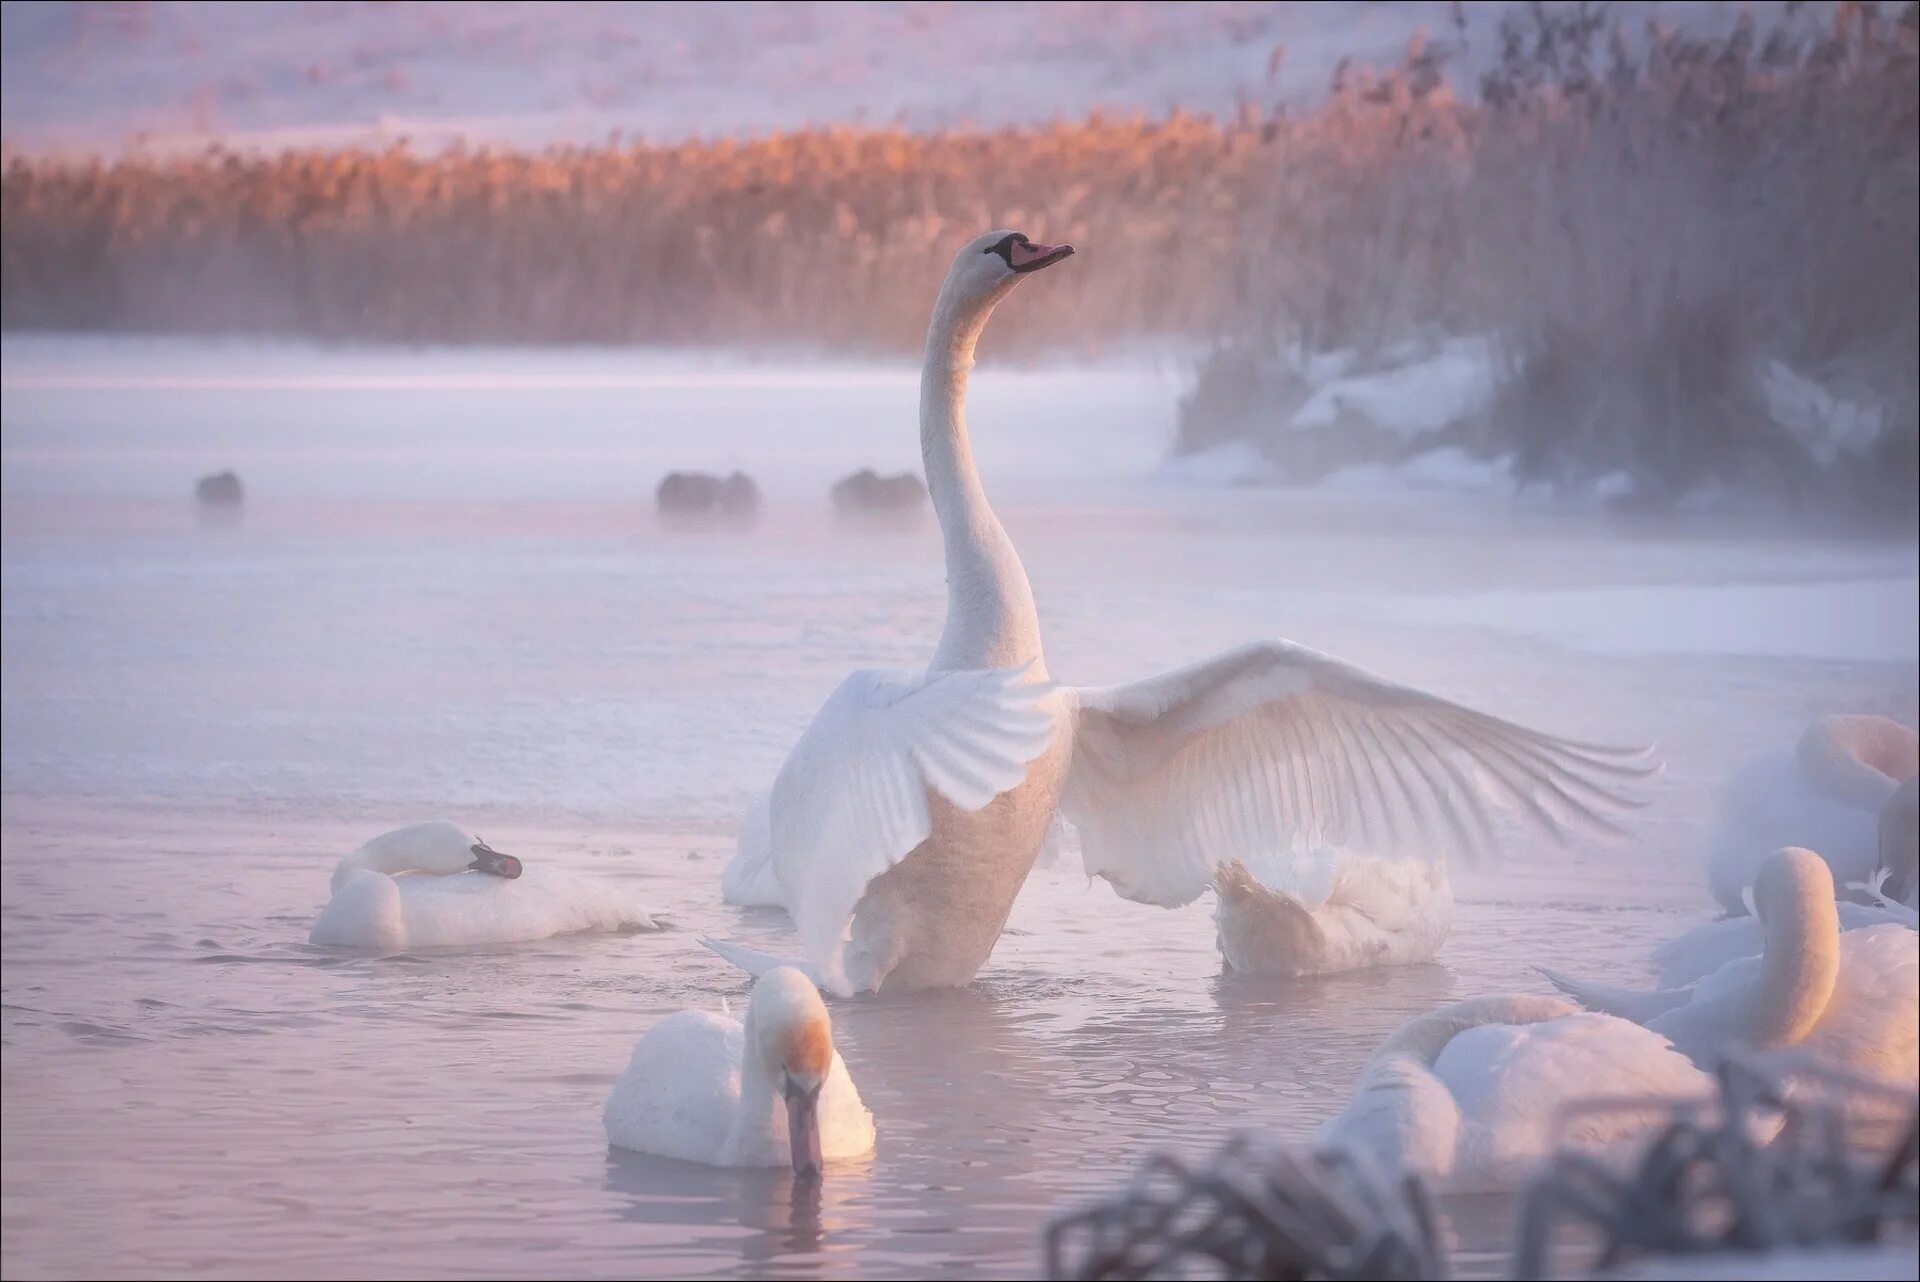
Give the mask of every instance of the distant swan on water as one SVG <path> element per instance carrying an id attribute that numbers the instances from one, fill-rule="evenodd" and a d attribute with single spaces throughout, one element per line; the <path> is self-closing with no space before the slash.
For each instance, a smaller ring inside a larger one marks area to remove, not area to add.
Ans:
<path id="1" fill-rule="evenodd" d="M 875 1125 L 832 1041 L 830 1017 L 813 983 L 796 969 L 776 968 L 756 979 L 744 1021 L 692 1009 L 669 1016 L 643 1034 L 603 1108 L 603 1123 L 612 1146 L 718 1166 L 739 1167 L 792 1166 L 800 1176 L 819 1175 L 825 1160 L 863 1156 L 873 1149 Z"/>
<path id="2" fill-rule="evenodd" d="M 464 828 L 444 819 L 409 825 L 374 838 L 340 861 L 331 878 L 332 897 L 310 929 L 311 944 L 392 952 L 418 948 L 531 941 L 578 931 L 655 930 L 657 921 L 619 887 L 496 851 Z"/>
<path id="3" fill-rule="evenodd" d="M 1559 998 L 1518 995 L 1472 999 L 1447 1006 L 1408 1022 L 1381 1045 L 1362 1070 L 1350 1103 L 1318 1132 L 1320 1145 L 1358 1151 L 1377 1163 L 1467 1185 L 1510 1181 L 1569 1142 L 1586 1148 L 1642 1140 L 1671 1119 L 1665 1103 L 1710 1095 L 1713 1080 L 1658 1034 L 1622 1018 L 1585 1012 Z M 1597 1097 L 1647 1099 L 1648 1106 L 1565 1116 L 1568 1105 Z"/>
<path id="4" fill-rule="evenodd" d="M 768 795 L 766 828 L 750 822 L 723 885 L 729 898 L 775 899 L 791 911 L 813 975 L 835 994 L 967 984 L 988 959 L 1058 810 L 1078 828 L 1086 869 L 1137 902 L 1175 907 L 1204 894 L 1222 865 L 1235 860 L 1260 884 L 1284 888 L 1297 854 L 1324 846 L 1424 859 L 1493 846 L 1489 805 L 1508 805 L 1537 830 L 1558 833 L 1564 825 L 1602 826 L 1650 770 L 1643 753 L 1558 739 L 1398 684 L 1288 641 L 1261 641 L 1166 675 L 1116 687 L 1071 689 L 1050 682 L 1032 590 L 1012 542 L 986 499 L 966 425 L 964 399 L 977 341 L 992 311 L 1023 279 L 1070 256 L 1072 246 L 1036 244 L 1017 232 L 991 231 L 961 248 L 935 300 L 921 378 L 920 423 L 923 470 L 942 533 L 948 589 L 947 622 L 926 670 L 854 672 L 832 693 L 783 764 Z M 754 972 L 779 959 L 718 942 L 715 950 Z"/>
<path id="5" fill-rule="evenodd" d="M 1814 852 L 1789 847 L 1764 863 L 1753 889 L 1755 913 L 1765 934 L 1763 954 L 1730 962 L 1688 988 L 1640 991 L 1594 983 L 1541 969 L 1553 983 L 1588 1008 L 1632 1020 L 1663 1036 L 1696 1062 L 1708 1067 L 1728 1054 L 1797 1047 L 1843 1069 L 1894 1082 L 1914 1082 L 1920 1075 L 1920 938 L 1909 926 L 1887 923 L 1841 932 L 1829 866 Z"/>
<path id="6" fill-rule="evenodd" d="M 1818 718 L 1791 749 L 1777 748 L 1757 753 L 1741 764 L 1726 789 L 1710 844 L 1708 878 L 1715 897 L 1729 913 L 1744 913 L 1744 891 L 1752 884 L 1761 864 L 1778 849 L 1792 846 L 1815 850 L 1831 865 L 1835 879 L 1843 885 L 1866 881 L 1876 867 L 1880 818 L 1902 782 L 1920 773 L 1920 737 L 1911 729 L 1883 716 L 1836 715 Z"/>

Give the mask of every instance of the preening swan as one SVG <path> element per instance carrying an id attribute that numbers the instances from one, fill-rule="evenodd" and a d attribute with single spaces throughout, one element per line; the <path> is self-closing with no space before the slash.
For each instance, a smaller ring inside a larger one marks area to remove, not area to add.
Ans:
<path id="1" fill-rule="evenodd" d="M 332 874 L 332 897 L 311 928 L 310 944 L 389 951 L 414 948 L 530 941 L 573 932 L 657 928 L 654 919 L 621 889 L 496 851 L 456 823 L 440 820 L 410 825 L 376 837 L 340 861 Z"/>
<path id="2" fill-rule="evenodd" d="M 719 1166 L 744 1167 L 792 1166 L 799 1175 L 819 1175 L 824 1160 L 862 1156 L 873 1149 L 876 1129 L 832 1041 L 830 1017 L 813 983 L 793 968 L 778 968 L 755 980 L 745 1022 L 705 1012 L 683 1011 L 667 1017 L 641 1037 L 604 1107 L 603 1122 L 613 1146 Z"/>
<path id="3" fill-rule="evenodd" d="M 1709 851 L 1709 883 L 1716 898 L 1731 913 L 1745 912 L 1743 897 L 1761 865 L 1774 852 L 1791 845 L 1820 852 L 1842 885 L 1866 881 L 1877 863 L 1880 818 L 1901 782 L 1920 773 L 1920 737 L 1903 725 L 1879 716 L 1840 715 L 1823 717 L 1806 730 L 1793 750 L 1775 749 L 1755 755 L 1741 765 L 1726 789 Z"/>
<path id="4" fill-rule="evenodd" d="M 1656 1104 L 1710 1094 L 1713 1080 L 1660 1036 L 1627 1020 L 1585 1013 L 1559 998 L 1506 995 L 1458 1002 L 1411 1021 L 1387 1039 L 1366 1063 L 1348 1107 L 1320 1128 L 1321 1145 L 1354 1149 L 1381 1163 L 1464 1184 L 1505 1181 L 1568 1143 L 1589 1147 L 1644 1138 L 1669 1120 L 1668 1110 Z M 1570 1103 L 1599 1098 L 1647 1098 L 1650 1106 L 1564 1116 Z"/>
<path id="5" fill-rule="evenodd" d="M 992 309 L 1024 278 L 1074 252 L 996 230 L 960 250 L 935 302 L 921 379 L 920 428 L 925 475 L 942 533 L 949 591 L 945 628 L 926 672 L 855 672 L 832 694 L 781 768 L 769 796 L 769 861 L 818 979 L 835 993 L 966 984 L 987 960 L 1058 808 L 1079 829 L 1087 868 L 1130 899 L 1172 907 L 1204 893 L 1220 865 L 1236 858 L 1261 885 L 1284 888 L 1296 853 L 1326 846 L 1426 858 L 1492 846 L 1488 804 L 1509 804 L 1540 829 L 1606 821 L 1648 769 L 1641 754 L 1560 740 L 1381 679 L 1289 641 L 1259 642 L 1185 669 L 1130 685 L 1076 690 L 1050 684 L 1032 591 L 1014 546 L 989 505 L 973 460 L 963 406 L 976 343 Z"/>
<path id="6" fill-rule="evenodd" d="M 1269 889 L 1234 859 L 1215 872 L 1217 942 L 1227 968 L 1243 974 L 1294 977 L 1384 965 L 1409 964 L 1430 960 L 1445 939 L 1452 921 L 1453 895 L 1444 862 L 1362 856 L 1322 851 L 1295 864 L 1293 884 L 1286 890 Z"/>
<path id="7" fill-rule="evenodd" d="M 1811 851 L 1788 847 L 1763 864 L 1753 892 L 1755 911 L 1765 935 L 1764 953 L 1725 964 L 1691 988 L 1639 992 L 1582 981 L 1543 970 L 1555 984 L 1584 1005 L 1642 1023 L 1698 1063 L 1708 1065 L 1730 1052 L 1800 1047 L 1834 1065 L 1882 1079 L 1912 1082 L 1920 1071 L 1920 950 L 1913 929 L 1884 923 L 1842 933 L 1828 864 Z"/>
<path id="8" fill-rule="evenodd" d="M 1920 822 L 1915 800 L 1920 799 L 1920 776 L 1904 782 L 1882 813 L 1879 829 L 1879 866 L 1869 886 L 1846 888 L 1849 893 L 1866 893 L 1867 903 L 1840 901 L 1836 905 L 1840 930 L 1849 931 L 1889 923 L 1920 929 L 1920 914 L 1912 904 L 1920 851 L 1916 849 L 1916 827 Z M 1729 962 L 1760 954 L 1765 945 L 1765 930 L 1753 916 L 1737 916 L 1706 923 L 1658 946 L 1653 953 L 1663 989 L 1688 986 Z"/>

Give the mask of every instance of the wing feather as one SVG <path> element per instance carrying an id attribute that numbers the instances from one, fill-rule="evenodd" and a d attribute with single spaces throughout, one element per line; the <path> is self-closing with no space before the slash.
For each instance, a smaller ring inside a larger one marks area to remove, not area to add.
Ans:
<path id="1" fill-rule="evenodd" d="M 1088 872 L 1109 879 L 1126 897 L 1169 905 L 1187 902 L 1205 890 L 1217 865 L 1236 858 L 1270 883 L 1299 855 L 1327 845 L 1389 855 L 1482 857 L 1496 849 L 1492 808 L 1510 810 L 1534 831 L 1564 839 L 1571 829 L 1619 833 L 1615 813 L 1640 803 L 1634 789 L 1656 771 L 1648 751 L 1617 748 L 1552 736 L 1380 678 L 1303 646 L 1271 641 L 1241 648 L 1197 665 L 1132 685 L 1067 692 L 1075 717 L 1075 755 L 1063 805 L 1081 834 Z"/>
<path id="2" fill-rule="evenodd" d="M 928 794 L 937 793 L 959 809 L 977 811 L 1023 780 L 1029 763 L 1044 753 L 1054 732 L 1054 686 L 1029 680 L 1025 669 L 916 673 L 869 670 L 852 673 L 831 695 L 794 748 L 776 779 L 767 805 L 773 866 L 809 959 L 829 988 L 848 989 L 843 953 L 850 920 L 868 884 L 919 846 L 932 831 Z"/>

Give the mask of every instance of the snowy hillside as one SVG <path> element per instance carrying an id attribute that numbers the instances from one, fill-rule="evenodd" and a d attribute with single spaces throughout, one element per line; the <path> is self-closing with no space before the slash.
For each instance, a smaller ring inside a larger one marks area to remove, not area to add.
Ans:
<path id="1" fill-rule="evenodd" d="M 1452 6 L 1444 3 L 1205 3 L 548 4 L 326 3 L 5 3 L 3 126 L 8 146 L 28 150 L 196 145 L 214 137 L 245 144 L 358 143 L 405 137 L 428 147 L 460 137 L 524 144 L 601 141 L 615 131 L 661 139 L 832 122 L 999 123 L 1082 115 L 1093 109 L 1231 111 L 1242 97 L 1295 103 L 1319 97 L 1339 61 L 1393 62 L 1415 32 L 1450 36 Z M 1687 27 L 1726 22 L 1735 4 L 1631 5 Z M 1471 7 L 1475 37 L 1460 65 L 1470 71 L 1492 55 L 1500 2 Z"/>

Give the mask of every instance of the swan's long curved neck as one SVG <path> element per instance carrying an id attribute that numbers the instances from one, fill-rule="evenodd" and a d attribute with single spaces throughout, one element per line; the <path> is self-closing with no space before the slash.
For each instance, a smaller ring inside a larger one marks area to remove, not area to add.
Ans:
<path id="1" fill-rule="evenodd" d="M 1911 729 L 1877 716 L 1833 715 L 1821 719 L 1804 733 L 1795 750 L 1802 771 L 1814 789 L 1837 803 L 1876 813 L 1886 805 L 1901 781 L 1920 771 L 1920 748 Z"/>
<path id="2" fill-rule="evenodd" d="M 740 1067 L 739 1108 L 733 1120 L 728 1142 L 734 1154 L 778 1142 L 782 1135 L 785 1123 L 784 1107 L 776 1108 L 775 1085 L 756 1050 L 758 1043 L 755 1013 L 749 1008 L 743 1023 L 743 1055 Z"/>
<path id="3" fill-rule="evenodd" d="M 1045 676 L 1036 609 L 1027 577 L 1013 544 L 987 501 L 974 460 L 964 412 L 967 383 L 979 335 L 1005 288 L 983 299 L 958 297 L 945 288 L 936 303 L 927 341 L 921 384 L 921 445 L 927 485 L 942 530 L 949 596 L 947 621 L 932 666 L 937 669 L 1021 666 L 1033 662 L 1037 676 Z"/>
<path id="4" fill-rule="evenodd" d="M 343 858 L 336 866 L 331 878 L 332 888 L 337 891 L 352 872 L 365 870 L 396 876 L 412 873 L 441 875 L 459 869 L 445 866 L 447 860 L 425 857 L 415 850 L 405 846 L 396 846 L 376 840 Z"/>
<path id="5" fill-rule="evenodd" d="M 1795 1044 L 1807 1036 L 1820 1021 L 1836 986 L 1840 962 L 1838 911 L 1830 893 L 1824 898 L 1810 894 L 1769 912 L 1760 978 L 1749 1008 L 1746 1038 L 1755 1049 L 1767 1049 Z"/>

